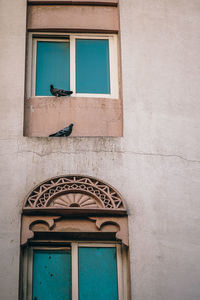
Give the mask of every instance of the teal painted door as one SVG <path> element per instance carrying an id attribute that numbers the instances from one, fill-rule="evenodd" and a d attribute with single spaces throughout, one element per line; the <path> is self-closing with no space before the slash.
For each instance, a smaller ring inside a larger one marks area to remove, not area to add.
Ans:
<path id="1" fill-rule="evenodd" d="M 116 248 L 108 247 L 79 247 L 78 257 L 79 267 L 79 300 L 118 300 L 118 294 L 117 271 L 116 252 Z"/>
<path id="2" fill-rule="evenodd" d="M 34 250 L 33 257 L 33 285 L 32 300 L 72 300 L 71 285 L 71 255 L 70 251 L 64 250 Z"/>
<path id="3" fill-rule="evenodd" d="M 50 90 L 50 85 L 53 84 L 57 88 L 61 89 L 70 90 L 70 49 L 69 42 L 55 42 L 37 41 L 36 68 L 36 90 L 35 92 L 36 96 L 47 96 L 51 95 Z"/>
<path id="4" fill-rule="evenodd" d="M 106 40 L 100 39 L 77 39 L 76 42 L 76 93 L 85 93 L 106 94 L 110 94 L 110 78 L 109 55 L 109 41 L 105 39 Z"/>

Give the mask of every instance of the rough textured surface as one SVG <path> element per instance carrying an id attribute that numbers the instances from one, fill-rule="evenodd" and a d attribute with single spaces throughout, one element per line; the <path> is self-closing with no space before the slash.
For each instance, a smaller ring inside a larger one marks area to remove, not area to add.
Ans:
<path id="1" fill-rule="evenodd" d="M 75 138 L 65 139 L 29 138 L 23 137 L 23 123 L 25 32 L 26 12 L 25 0 L 11 1 L 1 0 L 0 6 L 1 33 L 0 37 L 1 63 L 0 79 L 1 83 L 1 156 L 0 167 L 3 171 L 0 184 L 2 202 L 0 226 L 1 262 L 0 289 L 0 299 L 17 300 L 18 288 L 20 229 L 20 215 L 24 198 L 34 185 L 52 176 L 74 173 L 84 174 L 98 177 L 118 189 L 125 199 L 128 207 L 129 215 L 130 248 L 132 279 L 132 300 L 198 300 L 200 296 L 200 268 L 199 215 L 200 203 L 199 199 L 200 189 L 199 100 L 200 96 L 199 79 L 199 50 L 200 4 L 198 0 L 170 0 L 166 1 L 144 0 L 120 0 L 123 87 L 124 105 L 124 138 Z"/>
<path id="2" fill-rule="evenodd" d="M 200 151 L 199 137 L 200 131 L 199 114 L 200 110 L 199 99 L 200 95 L 199 80 L 199 72 L 200 68 L 199 57 L 200 43 L 199 26 L 200 2 L 195 0 L 190 1 L 182 0 L 159 1 L 121 0 L 121 32 L 124 103 L 124 125 L 125 129 L 124 134 L 128 153 L 124 154 L 125 168 L 129 178 L 123 186 L 123 190 L 132 216 L 129 225 L 132 229 L 131 244 L 132 279 L 132 296 L 134 300 L 175 300 L 179 299 L 188 300 L 196 300 L 200 298 L 200 267 L 198 262 L 200 258 L 199 226 L 200 158 Z"/>
<path id="3" fill-rule="evenodd" d="M 76 217 L 77 214 L 75 214 L 74 218 L 70 219 L 53 216 L 31 216 L 23 215 L 22 220 L 21 245 L 25 245 L 28 241 L 34 237 L 34 232 L 50 232 L 48 233 L 56 232 L 60 233 L 62 232 L 76 234 L 76 238 L 79 234 L 84 233 L 85 238 L 89 233 L 95 233 L 101 237 L 101 234 L 106 232 L 111 233 L 116 233 L 116 239 L 121 240 L 124 245 L 128 246 L 128 221 L 127 216 L 123 217 L 96 217 L 86 217 L 82 219 Z"/>
<path id="4" fill-rule="evenodd" d="M 61 29 L 74 29 L 97 30 L 104 30 L 119 31 L 118 12 L 117 7 L 88 6 L 63 6 L 59 5 L 55 6 L 41 6 L 38 5 L 34 6 L 28 6 L 28 29 L 46 29 L 50 28 Z"/>
<path id="5" fill-rule="evenodd" d="M 122 107 L 121 100 L 117 99 L 110 99 L 78 97 L 36 97 L 25 100 L 25 119 L 24 132 L 25 136 L 36 137 L 47 137 L 51 134 L 60 130 L 72 123 L 74 124 L 73 130 L 71 136 L 112 136 L 117 137 L 122 136 Z"/>

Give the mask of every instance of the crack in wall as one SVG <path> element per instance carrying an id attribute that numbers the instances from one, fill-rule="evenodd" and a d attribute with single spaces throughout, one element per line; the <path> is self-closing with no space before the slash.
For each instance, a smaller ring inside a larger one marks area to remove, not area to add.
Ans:
<path id="1" fill-rule="evenodd" d="M 66 155 L 64 154 L 70 155 L 88 153 L 103 153 L 122 154 L 130 154 L 142 156 L 162 157 L 165 158 L 179 158 L 179 159 L 187 162 L 196 163 L 200 163 L 200 160 L 196 159 L 187 158 L 181 155 L 177 154 L 154 153 L 152 152 L 144 152 L 140 151 L 140 152 L 135 151 L 121 150 L 90 150 L 86 149 L 88 150 L 67 151 L 62 151 L 58 150 L 49 152 L 43 152 L 43 153 L 32 150 L 21 150 L 9 153 L 4 153 L 0 154 L 0 156 L 7 155 L 19 154 L 28 153 L 32 153 L 40 157 L 50 156 L 51 155 L 57 154 Z M 4 141 L 15 140 L 15 137 L 14 139 L 10 138 L 7 139 L 0 139 L 0 140 Z M 17 143 L 19 148 L 20 147 L 19 143 Z"/>
<path id="2" fill-rule="evenodd" d="M 196 163 L 200 163 L 200 160 L 193 159 L 189 159 L 180 155 L 176 154 L 168 154 L 158 153 L 144 152 L 126 151 L 114 150 L 116 151 L 102 150 L 88 150 L 68 151 L 53 151 L 44 153 L 40 153 L 35 151 L 29 150 L 23 150 L 21 151 L 20 151 L 12 153 L 10 154 L 15 154 L 32 153 L 40 157 L 43 157 L 52 155 L 57 154 L 66 155 L 64 154 L 71 155 L 77 154 L 94 153 L 103 153 L 122 154 L 130 154 L 142 156 L 162 157 L 167 158 L 178 158 L 184 161 L 189 162 Z"/>

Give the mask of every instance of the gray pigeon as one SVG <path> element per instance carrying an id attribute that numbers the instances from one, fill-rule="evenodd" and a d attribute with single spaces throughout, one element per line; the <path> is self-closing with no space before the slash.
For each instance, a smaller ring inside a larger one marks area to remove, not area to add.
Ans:
<path id="1" fill-rule="evenodd" d="M 69 96 L 73 93 L 72 91 L 68 91 L 60 89 L 54 88 L 52 84 L 50 86 L 50 91 L 52 95 L 57 97 L 64 96 Z"/>
<path id="2" fill-rule="evenodd" d="M 49 135 L 49 137 L 65 137 L 69 136 L 72 132 L 73 124 L 70 124 L 70 125 L 53 134 Z"/>

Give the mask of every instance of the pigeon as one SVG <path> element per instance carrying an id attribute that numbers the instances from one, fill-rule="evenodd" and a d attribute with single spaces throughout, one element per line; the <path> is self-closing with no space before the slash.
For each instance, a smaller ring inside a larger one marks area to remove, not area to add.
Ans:
<path id="1" fill-rule="evenodd" d="M 70 125 L 53 134 L 49 135 L 49 137 L 65 137 L 69 136 L 72 132 L 73 124 L 70 124 Z"/>
<path id="2" fill-rule="evenodd" d="M 73 93 L 72 91 L 68 91 L 60 89 L 54 88 L 52 84 L 50 86 L 50 91 L 52 95 L 57 97 L 64 96 L 69 96 Z"/>

